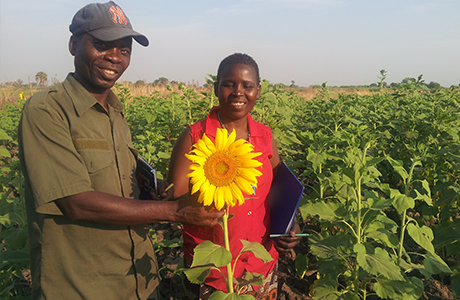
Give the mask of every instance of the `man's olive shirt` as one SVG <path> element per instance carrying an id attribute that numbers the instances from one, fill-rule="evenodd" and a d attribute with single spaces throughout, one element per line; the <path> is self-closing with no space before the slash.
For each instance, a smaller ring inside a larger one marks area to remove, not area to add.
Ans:
<path id="1" fill-rule="evenodd" d="M 121 299 L 146 299 L 159 283 L 157 262 L 147 226 L 122 226 L 98 224 L 93 222 L 79 221 L 73 222 L 64 216 L 53 200 L 88 191 L 96 191 L 137 200 L 139 193 L 135 172 L 137 161 L 137 151 L 133 148 L 129 127 L 122 113 L 123 105 L 111 91 L 107 100 L 109 108 L 108 113 L 86 89 L 70 73 L 63 84 L 54 89 L 39 92 L 27 101 L 24 107 L 19 128 L 20 158 L 25 177 L 25 193 L 29 227 L 33 289 L 33 299 Z"/>

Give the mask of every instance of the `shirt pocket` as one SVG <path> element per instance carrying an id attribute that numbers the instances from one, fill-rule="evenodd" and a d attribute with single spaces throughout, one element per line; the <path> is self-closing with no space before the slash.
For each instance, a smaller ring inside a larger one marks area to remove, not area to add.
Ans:
<path id="1" fill-rule="evenodd" d="M 77 151 L 81 156 L 84 162 L 89 174 L 95 173 L 110 166 L 114 163 L 110 149 L 108 141 L 104 139 L 74 139 L 73 141 Z"/>

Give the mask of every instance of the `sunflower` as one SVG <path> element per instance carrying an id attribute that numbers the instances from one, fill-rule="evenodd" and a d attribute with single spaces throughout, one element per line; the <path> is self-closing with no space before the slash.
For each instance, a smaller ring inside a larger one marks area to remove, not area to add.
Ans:
<path id="1" fill-rule="evenodd" d="M 216 208 L 220 211 L 226 202 L 230 206 L 235 206 L 237 202 L 241 205 L 244 201 L 243 192 L 250 194 L 254 193 L 253 186 L 257 188 L 257 177 L 263 174 L 254 168 L 261 166 L 262 162 L 252 159 L 263 154 L 251 152 L 255 147 L 243 139 L 235 140 L 236 136 L 235 130 L 229 135 L 226 129 L 222 129 L 218 128 L 214 144 L 204 133 L 202 138 L 193 145 L 191 151 L 186 156 L 192 163 L 189 168 L 191 172 L 186 176 L 191 178 L 192 189 L 191 193 L 194 194 L 199 191 L 200 193 L 198 201 L 204 205 L 209 206 L 214 202 Z"/>

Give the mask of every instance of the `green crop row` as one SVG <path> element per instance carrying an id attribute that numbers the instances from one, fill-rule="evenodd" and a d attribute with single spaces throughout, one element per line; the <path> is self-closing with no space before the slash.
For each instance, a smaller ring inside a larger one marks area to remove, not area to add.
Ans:
<path id="1" fill-rule="evenodd" d="M 418 299 L 423 291 L 423 280 L 435 276 L 449 285 L 460 296 L 460 212 L 459 181 L 460 143 L 459 138 L 460 122 L 460 90 L 418 91 L 416 87 L 402 86 L 392 94 L 386 93 L 365 96 L 343 95 L 332 98 L 326 84 L 321 94 L 308 102 L 296 93 L 262 81 L 261 96 L 252 113 L 255 120 L 266 124 L 272 128 L 282 158 L 307 187 L 300 206 L 299 224 L 315 224 L 303 227 L 303 231 L 310 233 L 310 248 L 317 261 L 318 279 L 315 283 L 313 299 L 365 299 L 369 297 L 388 299 Z M 115 89 L 125 106 L 125 115 L 131 128 L 134 145 L 145 159 L 157 168 L 161 179 L 166 177 L 171 151 L 180 133 L 189 125 L 205 117 L 212 106 L 219 104 L 212 91 L 198 93 L 192 88 L 180 84 L 179 90 L 136 97 L 132 97 L 130 89 L 117 85 Z M 17 126 L 23 101 L 18 99 L 17 105 L 9 104 L 0 108 L 0 184 L 2 191 L 0 203 L 1 241 L 3 250 L 0 254 L 0 299 L 21 299 L 28 284 L 28 244 L 20 168 L 16 157 L 17 141 Z M 304 256 L 298 255 L 297 272 L 302 275 L 310 266 Z"/>

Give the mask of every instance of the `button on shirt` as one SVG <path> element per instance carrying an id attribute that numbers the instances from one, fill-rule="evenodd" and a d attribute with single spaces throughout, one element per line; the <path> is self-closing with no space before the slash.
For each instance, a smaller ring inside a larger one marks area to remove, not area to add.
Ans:
<path id="1" fill-rule="evenodd" d="M 108 112 L 98 103 L 96 99 L 69 74 L 63 84 L 54 89 L 39 92 L 27 101 L 24 108 L 19 130 L 20 158 L 25 177 L 25 191 L 29 228 L 33 290 L 33 299 L 146 299 L 159 283 L 158 268 L 147 226 L 115 226 L 82 221 L 73 222 L 63 216 L 53 200 L 88 191 L 97 191 L 134 199 L 138 198 L 139 192 L 135 175 L 137 152 L 132 146 L 130 130 L 122 112 L 124 106 L 111 91 L 107 100 L 109 108 Z"/>

